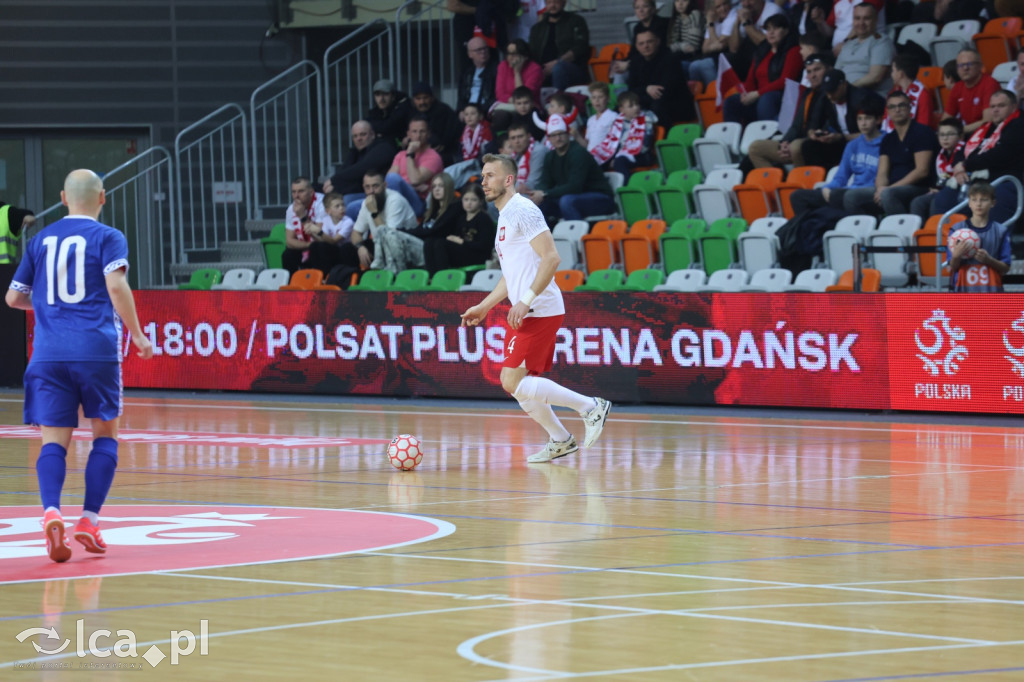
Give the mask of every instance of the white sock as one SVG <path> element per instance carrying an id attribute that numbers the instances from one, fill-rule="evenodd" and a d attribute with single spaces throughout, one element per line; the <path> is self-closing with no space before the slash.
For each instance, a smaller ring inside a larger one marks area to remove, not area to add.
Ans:
<path id="1" fill-rule="evenodd" d="M 60 513 L 60 512 L 59 508 L 51 506 L 50 507 L 46 507 L 44 510 L 44 515 L 49 512 L 54 511 L 58 513 Z"/>
<path id="2" fill-rule="evenodd" d="M 531 418 L 545 429 L 552 440 L 560 442 L 567 440 L 571 437 L 571 433 L 567 430 L 555 414 L 551 406 L 532 399 L 519 400 L 520 406 Z"/>
<path id="3" fill-rule="evenodd" d="M 83 511 L 81 517 L 88 519 L 94 526 L 98 526 L 98 513 L 89 511 Z"/>
<path id="4" fill-rule="evenodd" d="M 527 376 L 522 379 L 514 394 L 517 399 L 534 399 L 549 404 L 570 408 L 582 415 L 596 407 L 597 403 L 594 398 L 580 394 L 543 377 Z"/>

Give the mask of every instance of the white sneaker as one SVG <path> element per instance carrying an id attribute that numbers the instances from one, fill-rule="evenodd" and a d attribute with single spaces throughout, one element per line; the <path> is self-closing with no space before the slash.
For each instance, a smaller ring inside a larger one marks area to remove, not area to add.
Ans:
<path id="1" fill-rule="evenodd" d="M 576 440 L 574 436 L 570 435 L 569 439 L 561 442 L 550 440 L 544 449 L 539 452 L 529 456 L 527 459 L 527 463 L 545 463 L 564 456 L 578 452 L 579 448 Z"/>
<path id="2" fill-rule="evenodd" d="M 585 434 L 584 447 L 589 448 L 597 441 L 603 431 L 604 425 L 611 408 L 611 403 L 603 398 L 595 397 L 597 406 L 583 416 L 585 424 Z"/>

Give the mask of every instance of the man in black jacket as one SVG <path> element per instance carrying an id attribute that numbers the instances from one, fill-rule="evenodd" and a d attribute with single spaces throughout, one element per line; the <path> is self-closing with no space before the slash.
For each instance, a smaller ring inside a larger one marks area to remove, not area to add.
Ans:
<path id="1" fill-rule="evenodd" d="M 366 121 L 357 121 L 351 128 L 352 145 L 343 164 L 336 167 L 335 172 L 323 185 L 324 193 L 336 192 L 345 196 L 346 214 L 354 220 L 357 215 L 363 199 L 363 178 L 366 173 L 372 170 L 384 173 L 389 169 L 397 149 L 391 139 L 376 135 L 370 123 Z"/>
<path id="2" fill-rule="evenodd" d="M 411 113 L 411 104 L 405 94 L 396 90 L 392 81 L 385 79 L 380 79 L 374 84 L 373 93 L 374 105 L 367 114 L 366 119 L 371 125 L 376 135 L 386 138 L 391 142 L 395 143 L 403 138 L 406 132 L 409 118 Z"/>
<path id="3" fill-rule="evenodd" d="M 421 115 L 427 119 L 430 135 L 429 143 L 432 148 L 440 154 L 446 166 L 461 160 L 460 140 L 462 131 L 462 125 L 456 113 L 446 104 L 436 99 L 431 86 L 424 82 L 419 82 L 414 85 L 412 93 L 413 109 L 413 115 Z"/>
<path id="4" fill-rule="evenodd" d="M 780 140 L 767 139 L 754 141 L 749 148 L 749 167 L 746 162 L 740 167 L 746 171 L 755 168 L 776 166 L 780 167 L 789 163 L 799 166 L 806 165 L 803 153 L 803 144 L 807 142 L 810 131 L 824 128 L 827 123 L 830 104 L 821 87 L 824 77 L 832 69 L 833 58 L 827 54 L 814 54 L 805 59 L 805 72 L 810 85 L 800 97 L 792 123 Z"/>
<path id="5" fill-rule="evenodd" d="M 472 103 L 478 104 L 485 115 L 495 101 L 496 93 L 497 64 L 491 57 L 491 52 L 484 39 L 480 37 L 474 37 L 467 44 L 467 53 L 471 62 L 462 72 L 459 82 L 457 104 L 457 111 L 461 112 L 467 104 Z"/>
<path id="6" fill-rule="evenodd" d="M 877 106 L 882 97 L 870 89 L 854 86 L 847 81 L 845 73 L 839 69 L 832 69 L 823 78 L 822 89 L 827 98 L 825 109 L 827 117 L 823 127 L 808 130 L 808 139 L 800 146 L 805 165 L 814 165 L 830 168 L 838 164 L 848 141 L 856 138 L 860 134 L 857 124 L 857 115 L 868 100 L 872 101 L 872 107 Z"/>
<path id="7" fill-rule="evenodd" d="M 636 57 L 631 55 L 628 80 L 629 90 L 637 94 L 642 108 L 650 110 L 657 116 L 659 124 L 667 128 L 677 123 L 695 120 L 693 96 L 689 88 L 679 60 L 661 41 L 653 28 L 640 28 L 635 35 Z"/>
<path id="8" fill-rule="evenodd" d="M 545 81 L 560 91 L 574 85 L 586 83 L 588 78 L 588 64 L 591 50 L 588 27 L 584 18 L 577 13 L 563 11 L 567 0 L 547 0 L 544 12 L 530 31 L 529 42 L 530 50 L 534 57 L 544 68 Z"/>

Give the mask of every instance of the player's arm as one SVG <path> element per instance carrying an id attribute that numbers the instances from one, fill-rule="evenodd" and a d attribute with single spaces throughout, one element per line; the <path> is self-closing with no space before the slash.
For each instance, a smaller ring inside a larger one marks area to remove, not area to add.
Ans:
<path id="1" fill-rule="evenodd" d="M 514 304 L 509 312 L 508 321 L 512 329 L 517 329 L 530 310 L 530 304 L 535 297 L 545 290 L 552 280 L 561 262 L 550 231 L 544 231 L 532 239 L 530 243 L 532 248 L 541 258 L 538 268 L 537 274 L 528 291 L 524 294 L 524 298 Z"/>
<path id="2" fill-rule="evenodd" d="M 130 332 L 132 341 L 138 350 L 138 355 L 145 359 L 151 358 L 153 354 L 152 346 L 148 338 L 143 332 L 139 322 L 131 289 L 127 282 L 125 268 L 119 268 L 106 275 L 105 279 L 108 293 L 115 310 Z"/>
<path id="3" fill-rule="evenodd" d="M 485 297 L 483 301 L 476 305 L 471 307 L 461 314 L 461 326 L 474 326 L 480 323 L 486 316 L 489 311 L 496 305 L 507 298 L 508 294 L 507 285 L 503 276 L 498 282 L 492 292 Z"/>
<path id="4" fill-rule="evenodd" d="M 8 289 L 6 295 L 5 300 L 8 306 L 14 309 L 24 310 L 28 311 L 33 309 L 31 295 L 14 289 Z"/>

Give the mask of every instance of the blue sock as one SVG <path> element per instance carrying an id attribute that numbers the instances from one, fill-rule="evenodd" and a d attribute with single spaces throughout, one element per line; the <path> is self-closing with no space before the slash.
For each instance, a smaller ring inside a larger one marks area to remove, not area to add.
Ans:
<path id="1" fill-rule="evenodd" d="M 66 470 L 66 449 L 57 443 L 46 443 L 42 447 L 36 463 L 37 475 L 42 504 L 44 509 L 51 507 L 59 509 L 61 493 L 65 478 Z"/>
<path id="2" fill-rule="evenodd" d="M 104 502 L 112 484 L 118 459 L 118 443 L 116 439 L 104 437 L 93 440 L 93 448 L 89 455 L 85 472 L 85 480 L 86 486 L 84 503 L 83 507 L 85 511 L 98 513 Z"/>

